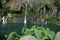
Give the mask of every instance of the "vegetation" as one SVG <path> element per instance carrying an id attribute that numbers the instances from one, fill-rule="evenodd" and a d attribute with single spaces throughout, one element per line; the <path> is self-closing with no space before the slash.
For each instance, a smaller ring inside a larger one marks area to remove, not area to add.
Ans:
<path id="1" fill-rule="evenodd" d="M 17 6 L 18 8 L 16 8 L 16 9 L 12 7 L 13 10 L 11 10 L 11 6 L 12 4 L 9 4 L 9 2 L 11 1 L 12 2 L 11 0 L 10 1 L 7 0 L 2 0 L 0 1 L 0 9 L 1 9 L 1 12 L 3 15 L 2 16 L 6 15 L 6 16 L 9 16 L 7 15 L 8 13 L 12 14 L 13 18 L 12 20 L 14 20 L 14 18 L 18 17 L 17 18 L 19 17 L 22 16 L 22 19 L 21 20 L 23 20 L 25 14 L 25 10 L 27 12 L 26 15 L 27 15 L 27 21 L 31 22 L 31 21 L 33 21 L 33 23 L 36 23 L 37 22 L 38 24 L 42 22 L 39 22 L 41 20 L 41 18 L 44 18 L 44 20 L 46 20 L 45 16 L 46 17 L 46 15 L 49 15 L 47 16 L 48 20 L 47 20 L 48 24 L 57 24 L 58 22 L 60 22 L 59 16 L 60 17 L 59 11 L 60 11 L 60 1 L 59 0 L 38 0 L 35 2 L 35 1 L 30 1 L 33 2 L 33 3 L 27 5 L 27 7 L 26 7 L 26 5 L 23 3 L 20 5 L 21 7 L 19 11 L 17 9 L 19 9 L 19 7 Z M 14 4 L 15 3 L 16 3 L 15 0 L 13 0 L 14 2 L 13 4 L 16 6 L 16 4 Z M 52 18 L 52 19 L 49 19 L 49 17 L 48 16 L 50 16 L 50 18 Z M 28 20 L 29 18 L 31 18 L 31 20 Z M 36 21 L 35 22 L 33 21 L 34 20 L 36 19 Z M 16 12 L 15 10 L 17 10 Z M 18 21 L 18 19 L 16 21 Z M 53 22 L 54 20 L 55 22 Z M 26 8 L 27 8 L 27 11 Z M 19 16 L 16 15 L 19 15 Z M 39 2 L 37 3 L 37 2 Z M 5 10 L 3 11 L 3 10 Z M 8 20 L 8 21 L 10 21 Z M 39 20 L 37 21 L 37 20 Z M 19 5 L 19 4 L 18 4 Z M 2 8 L 2 9 L 1 8 Z M 15 9 L 15 10 L 14 10 Z M 32 17 L 32 18 L 31 17 Z"/>
<path id="2" fill-rule="evenodd" d="M 21 37 L 26 36 L 28 37 L 28 35 L 33 36 L 36 38 L 38 39 L 36 40 L 54 40 L 55 36 L 55 33 L 48 28 L 38 27 L 39 26 L 35 27 L 37 26 L 32 26 L 32 28 L 26 28 L 26 31 L 23 27 L 22 31 L 22 35 L 19 35 L 19 34 L 15 32 L 11 32 L 11 33 L 7 35 L 6 34 L 2 35 L 1 33 L 0 38 L 2 40 L 20 40 Z"/>
<path id="3" fill-rule="evenodd" d="M 31 35 L 35 36 L 38 40 L 54 40 L 55 34 L 54 32 L 49 30 L 48 28 L 44 29 L 43 27 L 39 27 L 33 26 L 32 28 L 28 29 L 28 27 L 25 31 L 23 28 L 22 33 L 25 35 Z"/>
<path id="4" fill-rule="evenodd" d="M 6 16 L 6 18 L 9 23 L 14 23 L 12 22 L 17 23 L 17 22 L 20 23 L 21 22 L 22 24 L 24 22 L 25 15 L 26 13 L 27 23 L 41 24 L 43 23 L 44 25 L 47 24 L 45 25 L 50 24 L 60 24 L 60 0 L 36 0 L 32 1 L 32 0 L 29 2 L 27 2 L 27 6 L 25 0 L 23 3 L 22 0 L 21 1 L 19 0 L 0 0 L 0 24 L 2 21 L 2 17 L 5 16 Z M 39 27 L 33 26 L 30 28 L 28 28 L 24 29 L 23 27 L 22 32 L 22 36 L 26 35 L 30 35 L 34 36 L 39 40 L 54 40 L 55 34 L 55 33 L 48 28 Z M 2 39 L 0 40 L 6 40 L 7 37 L 7 40 L 19 40 L 20 39 L 20 35 L 19 35 L 15 32 L 10 33 L 9 35 L 5 35 L 5 36 L 0 34 L 0 35 Z M 31 3 L 30 4 L 30 2 L 31 2 Z M 22 21 L 23 21 L 23 22 L 22 22 Z"/>
<path id="5" fill-rule="evenodd" d="M 15 32 L 13 32 L 9 34 L 7 40 L 19 40 L 20 36 Z"/>

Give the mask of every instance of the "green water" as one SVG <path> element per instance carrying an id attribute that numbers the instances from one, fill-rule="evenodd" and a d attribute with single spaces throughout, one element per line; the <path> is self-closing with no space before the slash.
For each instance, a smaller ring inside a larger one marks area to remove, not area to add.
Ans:
<path id="1" fill-rule="evenodd" d="M 8 24 L 4 26 L 3 27 L 1 23 L 0 26 L 0 32 L 4 34 L 8 34 L 12 32 L 17 32 L 18 34 L 22 34 L 21 31 L 24 26 L 24 24 L 23 23 L 17 24 L 19 23 L 8 23 Z M 60 31 L 60 26 L 58 25 L 51 25 L 53 24 L 44 25 L 42 26 L 41 24 L 35 24 L 27 23 L 27 28 L 31 28 L 33 25 L 45 27 L 43 28 L 47 28 L 48 26 L 48 28 L 56 33 L 56 32 Z"/>

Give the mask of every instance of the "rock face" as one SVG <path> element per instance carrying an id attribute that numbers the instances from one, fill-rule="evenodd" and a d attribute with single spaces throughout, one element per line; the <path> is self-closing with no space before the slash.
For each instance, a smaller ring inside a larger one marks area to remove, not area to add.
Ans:
<path id="1" fill-rule="evenodd" d="M 27 2 L 30 6 L 33 4 L 37 5 L 39 2 L 38 0 L 2 0 L 8 3 L 7 4 L 11 7 L 11 10 L 17 11 L 21 11 L 20 10 L 22 4 Z M 52 3 L 52 0 L 47 0 L 49 1 L 45 0 L 40 0 L 41 3 L 48 2 L 48 3 Z"/>
<path id="2" fill-rule="evenodd" d="M 18 11 L 20 10 L 21 6 L 27 2 L 27 4 L 31 4 L 30 5 L 34 2 L 36 3 L 36 0 L 11 0 L 7 3 L 10 5 L 11 9 L 11 10 Z"/>
<path id="3" fill-rule="evenodd" d="M 10 0 L 9 3 L 10 7 L 11 5 L 11 10 L 18 11 L 19 11 L 22 4 L 22 0 Z"/>
<path id="4" fill-rule="evenodd" d="M 19 39 L 21 40 L 38 40 L 33 36 L 27 35 L 29 36 L 25 36 L 21 38 Z"/>
<path id="5" fill-rule="evenodd" d="M 60 40 L 60 32 L 57 32 L 55 39 L 56 40 Z"/>

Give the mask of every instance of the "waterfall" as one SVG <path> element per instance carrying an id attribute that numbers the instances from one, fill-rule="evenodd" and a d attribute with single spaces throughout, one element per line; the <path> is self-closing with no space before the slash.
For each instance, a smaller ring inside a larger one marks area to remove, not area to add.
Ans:
<path id="1" fill-rule="evenodd" d="M 7 20 L 5 16 L 3 16 L 2 19 L 2 26 L 5 26 L 7 24 Z"/>
<path id="2" fill-rule="evenodd" d="M 27 3 L 25 4 L 26 6 L 25 12 L 24 23 L 24 29 L 26 29 L 27 17 Z"/>

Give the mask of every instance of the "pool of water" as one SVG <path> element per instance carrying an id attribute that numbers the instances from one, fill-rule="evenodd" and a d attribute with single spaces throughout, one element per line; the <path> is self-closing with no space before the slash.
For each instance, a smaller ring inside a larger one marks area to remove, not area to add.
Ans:
<path id="1" fill-rule="evenodd" d="M 0 24 L 0 32 L 4 34 L 8 34 L 12 32 L 18 32 L 16 33 L 21 34 L 22 29 L 24 26 L 24 24 L 22 23 L 17 24 L 19 23 L 9 23 L 3 26 L 4 25 Z M 48 28 L 56 33 L 56 32 L 60 31 L 60 25 L 51 25 L 53 24 L 43 25 L 43 26 L 40 24 L 35 24 L 27 23 L 27 26 L 25 27 L 30 28 L 34 25 L 46 28 L 48 27 Z"/>

